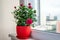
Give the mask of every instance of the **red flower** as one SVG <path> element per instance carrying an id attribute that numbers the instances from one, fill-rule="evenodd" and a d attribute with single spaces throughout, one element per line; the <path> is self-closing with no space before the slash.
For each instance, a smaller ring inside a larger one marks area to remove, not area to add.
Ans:
<path id="1" fill-rule="evenodd" d="M 30 18 L 29 17 L 26 21 L 26 24 L 32 24 L 33 20 Z"/>
<path id="2" fill-rule="evenodd" d="M 16 9 L 16 6 L 13 7 Z"/>
<path id="3" fill-rule="evenodd" d="M 28 8 L 32 9 L 32 7 L 33 6 L 29 5 Z"/>
<path id="4" fill-rule="evenodd" d="M 28 3 L 28 5 L 31 5 L 31 3 Z"/>
<path id="5" fill-rule="evenodd" d="M 23 6 L 23 2 L 22 4 L 19 5 L 22 6 Z"/>

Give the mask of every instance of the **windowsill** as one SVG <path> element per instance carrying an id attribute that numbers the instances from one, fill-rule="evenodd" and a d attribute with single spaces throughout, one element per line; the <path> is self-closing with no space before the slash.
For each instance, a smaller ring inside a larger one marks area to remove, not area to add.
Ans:
<path id="1" fill-rule="evenodd" d="M 29 40 L 33 39 L 32 40 L 36 39 L 41 40 L 60 40 L 60 34 L 52 33 L 42 31 L 38 30 L 34 30 L 33 28 L 31 35 L 33 37 L 29 39 Z M 19 40 L 16 38 L 16 35 L 12 34 L 10 34 L 11 39 Z"/>

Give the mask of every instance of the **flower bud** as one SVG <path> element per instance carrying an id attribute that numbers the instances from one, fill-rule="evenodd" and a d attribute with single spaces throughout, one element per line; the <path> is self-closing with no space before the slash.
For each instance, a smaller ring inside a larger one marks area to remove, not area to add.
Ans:
<path id="1" fill-rule="evenodd" d="M 16 6 L 13 7 L 16 9 Z"/>
<path id="2" fill-rule="evenodd" d="M 23 6 L 23 2 L 22 4 L 19 5 L 22 6 Z"/>
<path id="3" fill-rule="evenodd" d="M 34 13 L 36 13 L 36 10 L 34 10 Z"/>
<path id="4" fill-rule="evenodd" d="M 31 3 L 28 3 L 28 5 L 31 5 Z"/>

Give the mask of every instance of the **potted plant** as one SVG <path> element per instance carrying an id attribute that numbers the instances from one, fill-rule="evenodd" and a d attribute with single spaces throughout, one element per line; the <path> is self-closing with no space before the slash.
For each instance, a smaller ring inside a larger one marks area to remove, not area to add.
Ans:
<path id="1" fill-rule="evenodd" d="M 14 8 L 16 9 L 13 11 L 14 18 L 16 19 L 16 24 L 17 24 L 16 29 L 17 37 L 19 38 L 23 38 L 21 39 L 25 38 L 29 38 L 31 33 L 31 26 L 30 28 L 31 24 L 33 28 L 34 23 L 36 20 L 36 10 L 33 9 L 30 2 L 29 4 L 28 2 L 28 6 L 26 6 L 22 3 L 21 5 L 20 3 L 20 7 L 19 5 L 17 9 L 16 5 Z"/>

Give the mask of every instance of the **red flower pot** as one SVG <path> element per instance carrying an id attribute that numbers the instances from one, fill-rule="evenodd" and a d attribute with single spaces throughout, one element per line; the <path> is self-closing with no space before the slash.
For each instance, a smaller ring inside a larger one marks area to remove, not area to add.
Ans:
<path id="1" fill-rule="evenodd" d="M 17 26 L 16 29 L 17 37 L 20 39 L 25 39 L 29 38 L 31 33 L 31 29 L 30 26 Z"/>

